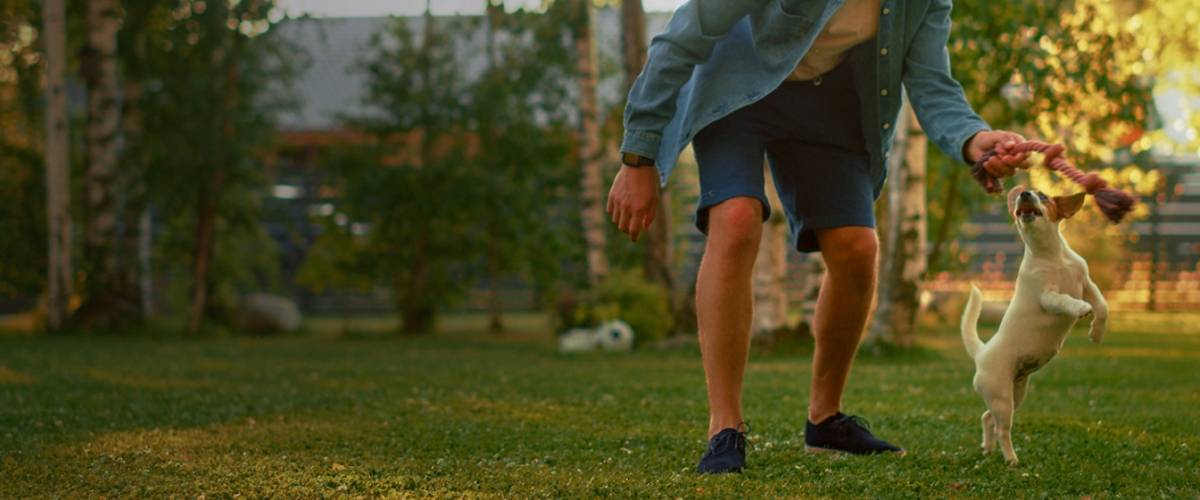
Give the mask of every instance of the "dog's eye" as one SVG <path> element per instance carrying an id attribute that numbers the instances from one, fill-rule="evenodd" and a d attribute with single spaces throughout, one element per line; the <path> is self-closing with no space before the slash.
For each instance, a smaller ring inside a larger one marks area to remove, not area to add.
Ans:
<path id="1" fill-rule="evenodd" d="M 1040 199 L 1044 202 L 1048 202 L 1048 198 L 1044 193 L 1040 192 L 1037 193 Z"/>

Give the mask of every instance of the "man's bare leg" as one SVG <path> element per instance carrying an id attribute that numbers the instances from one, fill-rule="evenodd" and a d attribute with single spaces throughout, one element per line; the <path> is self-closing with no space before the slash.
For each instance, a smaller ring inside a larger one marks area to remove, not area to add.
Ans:
<path id="1" fill-rule="evenodd" d="M 752 313 L 752 273 L 762 229 L 762 205 L 758 199 L 738 196 L 709 208 L 708 236 L 705 250 L 697 276 L 696 299 L 700 344 L 710 409 L 709 438 L 725 428 L 736 428 L 743 421 L 741 392 L 744 372 L 747 361 Z"/>
<path id="2" fill-rule="evenodd" d="M 819 295 L 814 320 L 815 349 L 808 418 L 812 423 L 819 423 L 840 411 L 841 398 L 854 357 L 866 325 L 875 290 L 877 275 L 878 240 L 874 229 L 865 227 L 840 227 L 820 230 L 816 232 L 823 255 L 827 271 Z"/>

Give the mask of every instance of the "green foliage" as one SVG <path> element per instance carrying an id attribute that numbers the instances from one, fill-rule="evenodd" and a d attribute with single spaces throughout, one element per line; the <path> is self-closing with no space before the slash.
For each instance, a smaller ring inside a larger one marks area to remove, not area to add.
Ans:
<path id="1" fill-rule="evenodd" d="M 326 229 L 301 271 L 302 283 L 312 288 L 386 286 L 393 290 L 403 332 L 430 332 L 437 309 L 454 303 L 482 276 L 493 279 L 516 274 L 546 289 L 556 280 L 570 229 L 562 223 L 564 187 L 574 182 L 564 103 L 568 55 L 561 39 L 562 25 L 554 16 L 493 12 L 490 18 L 492 32 L 482 50 L 488 64 L 480 76 L 467 73 L 461 60 L 464 54 L 475 54 L 480 21 L 453 19 L 426 24 L 420 36 L 415 36 L 405 19 L 396 19 L 385 33 L 374 38 L 362 67 L 367 74 L 366 115 L 343 117 L 350 128 L 364 132 L 367 140 L 331 151 L 324 163 L 335 175 L 340 197 L 339 210 L 324 222 Z"/>
<path id="2" fill-rule="evenodd" d="M 575 206 L 562 203 L 564 187 L 578 185 L 578 173 L 570 156 L 567 89 L 572 54 L 560 38 L 561 23 L 555 21 L 553 11 L 544 15 L 521 12 L 505 14 L 496 9 L 491 14 L 487 28 L 493 33 L 487 47 L 489 63 L 484 73 L 470 88 L 471 102 L 469 110 L 473 118 L 467 127 L 479 136 L 479 151 L 465 167 L 474 171 L 482 185 L 476 216 L 485 245 L 484 258 L 487 276 L 493 279 L 515 272 L 544 291 L 560 277 L 559 266 L 547 264 L 562 260 L 569 243 L 564 236 L 574 233 L 569 214 L 576 214 Z"/>
<path id="3" fill-rule="evenodd" d="M 664 337 L 670 332 L 672 319 L 670 312 L 668 294 L 662 287 L 645 279 L 640 270 L 613 270 L 602 283 L 589 290 L 583 306 L 577 313 L 580 318 L 579 325 L 595 326 L 603 322 L 619 319 L 629 324 L 635 332 L 635 337 L 639 343 Z"/>
<path id="4" fill-rule="evenodd" d="M 323 224 L 335 227 L 322 235 L 312 250 L 318 259 L 305 265 L 306 281 L 311 284 L 318 269 L 309 266 L 333 266 L 341 276 L 329 276 L 341 282 L 364 280 L 392 288 L 405 331 L 412 333 L 429 332 L 436 308 L 461 298 L 468 284 L 462 277 L 482 248 L 470 243 L 471 214 L 467 207 L 477 186 L 465 170 L 454 168 L 455 160 L 418 168 L 380 166 L 379 162 L 392 151 L 388 146 L 376 145 L 350 149 L 335 154 L 327 165 L 340 181 L 341 209 Z"/>
<path id="5" fill-rule="evenodd" d="M 35 296 L 42 289 L 46 274 L 46 234 L 45 183 L 40 163 L 33 158 L 25 159 L 18 155 L 9 156 L 0 152 L 0 297 Z"/>
<path id="6" fill-rule="evenodd" d="M 39 144 L 43 126 L 40 100 L 41 68 L 36 25 L 41 21 L 35 4 L 24 1 L 7 1 L 0 4 L 0 296 L 35 296 L 41 291 L 46 274 L 46 257 L 47 247 L 44 169 Z"/>
<path id="7" fill-rule="evenodd" d="M 1136 153 L 1149 145 L 1141 142 L 1129 144 L 1130 133 L 1149 126 L 1147 110 L 1151 107 L 1151 89 L 1139 63 L 1143 45 L 1124 27 L 1113 3 L 1096 0 L 1057 0 L 1047 2 L 1029 0 L 1017 2 L 956 2 L 950 45 L 953 75 L 962 83 L 969 101 L 992 127 L 1017 131 L 1030 138 L 1065 143 L 1071 160 L 1088 169 L 1086 164 L 1112 160 L 1114 149 L 1129 147 Z M 967 259 L 955 242 L 970 214 L 997 199 L 987 196 L 969 176 L 955 170 L 965 169 L 935 149 L 930 152 L 928 170 L 929 235 L 934 251 L 929 267 L 930 273 L 959 269 Z M 1109 178 L 1123 188 L 1122 179 Z"/>
<path id="8" fill-rule="evenodd" d="M 213 259 L 206 282 L 212 302 L 206 309 L 212 319 L 225 319 L 238 292 L 264 288 L 274 281 L 277 265 L 275 248 L 260 224 L 260 204 L 265 188 L 262 155 L 273 146 L 276 115 L 289 108 L 289 85 L 302 59 L 272 28 L 278 18 L 274 1 L 226 3 L 179 0 L 168 2 L 142 0 L 127 3 L 120 47 L 125 76 L 141 90 L 134 101 L 126 103 L 126 119 L 138 120 L 122 158 L 122 168 L 141 183 L 134 188 L 134 201 L 152 205 L 164 223 L 155 248 L 168 274 L 188 277 L 196 254 L 200 251 L 195 228 L 205 216 L 204 205 L 210 202 L 214 205 L 215 229 Z M 182 306 L 183 296 L 172 300 Z"/>
<path id="9" fill-rule="evenodd" d="M 303 264 L 296 277 L 297 284 L 319 293 L 324 293 L 332 290 L 345 291 L 367 291 L 375 284 L 370 277 L 370 271 L 360 257 L 363 252 L 365 243 L 362 239 L 354 237 L 351 226 L 347 224 L 338 225 L 334 217 L 321 219 L 322 236 L 317 244 L 310 248 Z"/>

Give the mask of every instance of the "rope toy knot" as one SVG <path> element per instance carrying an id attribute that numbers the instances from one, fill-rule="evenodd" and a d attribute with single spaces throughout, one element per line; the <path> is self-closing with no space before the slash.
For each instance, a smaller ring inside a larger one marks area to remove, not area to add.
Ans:
<path id="1" fill-rule="evenodd" d="M 1010 148 L 1010 153 L 1015 154 L 1031 152 L 1041 152 L 1044 156 L 1043 165 L 1078 184 L 1089 194 L 1093 196 L 1097 206 L 1110 221 L 1117 224 L 1131 210 L 1135 202 L 1135 198 L 1126 192 L 1111 188 L 1097 173 L 1083 173 L 1061 156 L 1066 148 L 1060 144 L 1049 144 L 1038 141 L 1026 141 L 1017 144 Z M 987 192 L 995 194 L 1003 190 L 1002 181 L 986 170 L 985 163 L 999 153 L 993 149 L 984 153 L 971 167 L 971 174 L 984 188 Z"/>
<path id="2" fill-rule="evenodd" d="M 1101 189 L 1108 187 L 1107 183 L 1096 173 L 1089 173 L 1085 175 L 1080 184 L 1088 193 L 1094 195 Z"/>

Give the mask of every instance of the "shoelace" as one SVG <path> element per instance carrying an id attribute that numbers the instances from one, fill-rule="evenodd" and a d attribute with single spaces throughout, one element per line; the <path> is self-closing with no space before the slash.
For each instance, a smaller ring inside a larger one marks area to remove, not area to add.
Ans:
<path id="1" fill-rule="evenodd" d="M 751 430 L 748 420 L 741 422 L 734 428 L 735 434 L 730 437 L 733 441 L 733 445 L 735 449 L 740 449 L 744 451 L 746 447 L 751 445 L 747 436 Z M 710 444 L 710 448 L 714 450 L 720 447 L 723 441 L 721 442 L 715 442 Z M 737 439 L 739 436 L 741 439 Z"/>
<path id="2" fill-rule="evenodd" d="M 752 446 L 748 438 L 748 434 L 752 431 L 750 425 L 748 421 L 744 421 L 739 423 L 737 427 L 735 428 L 740 436 L 742 437 L 741 441 L 747 448 Z M 740 430 L 743 427 L 745 427 L 745 431 Z"/>

